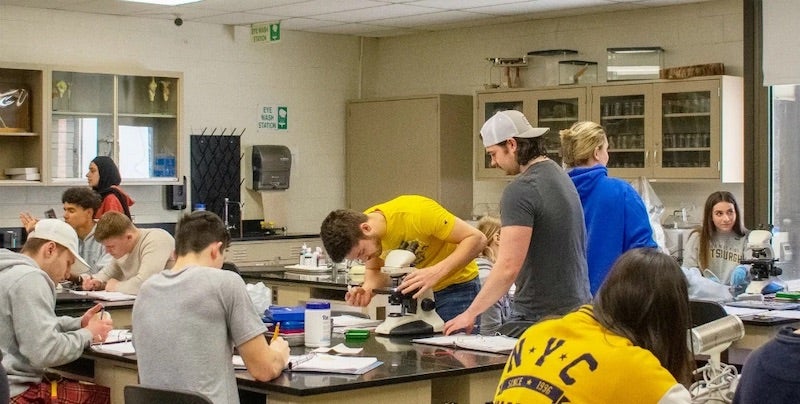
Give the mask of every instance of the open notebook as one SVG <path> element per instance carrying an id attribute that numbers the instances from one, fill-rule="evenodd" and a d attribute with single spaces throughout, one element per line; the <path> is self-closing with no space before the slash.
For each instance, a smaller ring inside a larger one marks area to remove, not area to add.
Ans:
<path id="1" fill-rule="evenodd" d="M 313 352 L 305 355 L 290 355 L 289 362 L 287 370 L 297 372 L 309 372 L 332 373 L 360 375 L 365 373 L 381 365 L 383 362 L 379 361 L 374 357 L 339 356 Z M 233 360 L 234 368 L 238 370 L 244 370 L 246 368 L 240 355 L 234 355 Z"/>
<path id="2" fill-rule="evenodd" d="M 499 335 L 491 336 L 458 334 L 447 336 L 438 336 L 423 338 L 412 339 L 412 342 L 417 343 L 480 351 L 495 353 L 507 354 L 511 352 L 518 341 L 517 338 Z"/>

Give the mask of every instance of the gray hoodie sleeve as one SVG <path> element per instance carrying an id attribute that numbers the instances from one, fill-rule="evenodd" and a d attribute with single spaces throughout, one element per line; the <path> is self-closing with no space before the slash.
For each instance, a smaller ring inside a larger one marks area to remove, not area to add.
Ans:
<path id="1" fill-rule="evenodd" d="M 51 286 L 46 279 L 41 279 L 47 275 L 43 272 L 30 272 L 18 278 L 15 285 L 10 289 L 11 299 L 14 334 L 18 343 L 19 353 L 27 359 L 28 365 L 34 368 L 42 368 L 56 366 L 71 362 L 81 356 L 84 349 L 91 342 L 92 336 L 89 330 L 80 328 L 80 318 L 58 318 L 54 313 L 55 299 Z"/>

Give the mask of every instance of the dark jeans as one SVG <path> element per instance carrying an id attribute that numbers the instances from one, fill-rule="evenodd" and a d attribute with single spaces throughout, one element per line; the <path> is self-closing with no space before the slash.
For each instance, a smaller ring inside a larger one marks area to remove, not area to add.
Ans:
<path id="1" fill-rule="evenodd" d="M 476 276 L 473 280 L 458 284 L 451 285 L 437 292 L 434 292 L 434 297 L 436 304 L 436 311 L 442 319 L 446 322 L 454 318 L 464 312 L 470 305 L 476 297 L 481 287 L 479 277 Z M 477 330 L 480 324 L 480 319 L 478 315 L 475 325 Z"/>

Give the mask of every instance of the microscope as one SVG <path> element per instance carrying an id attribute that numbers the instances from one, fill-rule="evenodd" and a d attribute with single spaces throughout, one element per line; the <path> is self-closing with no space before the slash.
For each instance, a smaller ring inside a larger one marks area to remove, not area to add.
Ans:
<path id="1" fill-rule="evenodd" d="M 435 303 L 432 290 L 428 290 L 418 300 L 412 297 L 414 292 L 405 295 L 399 291 L 398 287 L 404 277 L 414 269 L 412 265 L 417 256 L 409 250 L 399 249 L 390 251 L 381 270 L 391 278 L 392 284 L 390 289 L 375 292 L 389 294 L 386 320 L 375 329 L 377 334 L 393 336 L 402 335 L 414 335 L 431 334 L 442 331 L 444 323 L 435 310 Z"/>
<path id="2" fill-rule="evenodd" d="M 744 258 L 739 262 L 742 264 L 747 264 L 751 265 L 750 272 L 752 279 L 744 294 L 761 294 L 770 283 L 770 278 L 778 276 L 782 274 L 782 269 L 775 266 L 776 259 L 770 243 L 773 234 L 767 230 L 754 230 L 749 233 L 747 246 L 743 254 Z"/>

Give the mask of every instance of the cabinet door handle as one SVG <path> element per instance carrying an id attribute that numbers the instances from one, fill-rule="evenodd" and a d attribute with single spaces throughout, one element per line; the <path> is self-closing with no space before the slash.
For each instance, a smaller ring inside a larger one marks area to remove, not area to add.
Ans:
<path id="1" fill-rule="evenodd" d="M 654 150 L 654 152 L 653 161 L 654 165 L 658 163 L 657 158 L 657 150 Z"/>

